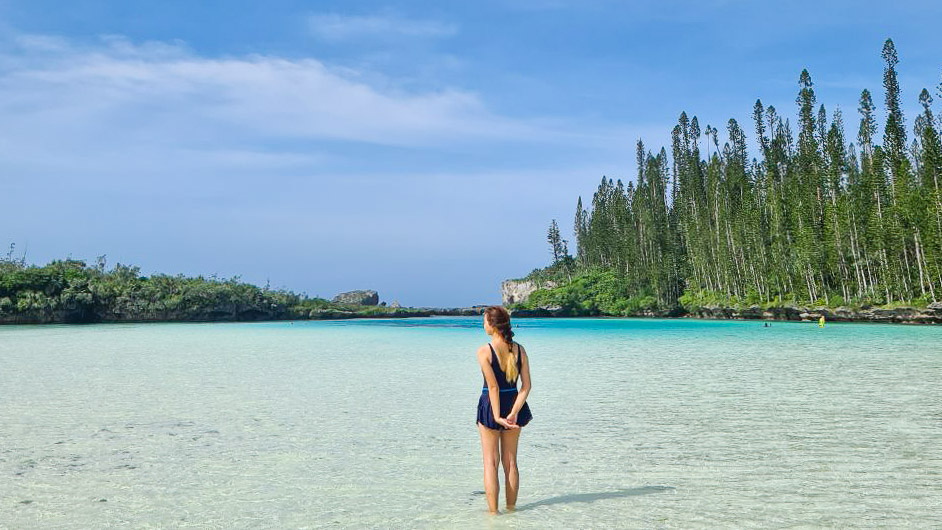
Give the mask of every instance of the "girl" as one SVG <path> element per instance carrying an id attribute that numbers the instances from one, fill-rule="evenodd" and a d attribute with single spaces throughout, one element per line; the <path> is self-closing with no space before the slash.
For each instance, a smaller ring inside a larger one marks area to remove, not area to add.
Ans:
<path id="1" fill-rule="evenodd" d="M 521 430 L 533 417 L 526 402 L 531 386 L 528 357 L 523 347 L 514 342 L 508 310 L 500 306 L 490 306 L 484 310 L 483 326 L 492 341 L 478 349 L 477 356 L 484 378 L 484 387 L 478 403 L 477 422 L 481 440 L 484 469 L 485 490 L 489 511 L 493 514 L 497 513 L 499 486 L 497 474 L 498 461 L 502 464 L 505 477 L 506 507 L 509 512 L 515 508 L 519 484 L 519 476 L 516 459 L 518 442 Z M 516 383 L 519 374 L 522 386 L 517 390 Z"/>

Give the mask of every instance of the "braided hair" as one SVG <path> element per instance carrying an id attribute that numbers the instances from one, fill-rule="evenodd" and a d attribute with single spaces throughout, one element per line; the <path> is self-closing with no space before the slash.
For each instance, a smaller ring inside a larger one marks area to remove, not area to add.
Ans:
<path id="1" fill-rule="evenodd" d="M 498 355 L 499 362 L 508 382 L 514 382 L 518 374 L 517 367 L 517 360 L 519 353 L 519 346 L 518 353 L 513 353 L 513 339 L 514 333 L 511 328 L 510 315 L 508 311 L 502 306 L 489 306 L 483 312 L 488 323 L 491 327 L 495 328 L 502 338 L 508 345 L 510 349 L 510 353 L 505 360 L 501 360 L 500 355 Z"/>

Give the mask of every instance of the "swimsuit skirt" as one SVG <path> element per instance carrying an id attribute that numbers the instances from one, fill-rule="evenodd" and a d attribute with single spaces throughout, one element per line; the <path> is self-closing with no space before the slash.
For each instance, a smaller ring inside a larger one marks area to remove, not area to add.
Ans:
<path id="1" fill-rule="evenodd" d="M 516 381 L 508 383 L 492 345 L 488 344 L 491 349 L 491 365 L 499 386 L 499 395 L 500 417 L 504 418 L 509 414 L 517 397 Z M 498 430 L 506 430 L 506 428 L 496 423 L 493 417 L 486 381 L 477 407 L 477 422 L 488 428 Z M 517 425 L 522 427 L 528 424 L 532 417 L 529 405 L 525 402 L 517 414 Z M 518 353 L 517 360 L 518 374 L 521 367 L 521 357 Z"/>

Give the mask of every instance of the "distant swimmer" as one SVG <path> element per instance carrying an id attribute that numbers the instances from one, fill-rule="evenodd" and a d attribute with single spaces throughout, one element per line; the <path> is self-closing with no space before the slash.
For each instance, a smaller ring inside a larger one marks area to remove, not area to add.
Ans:
<path id="1" fill-rule="evenodd" d="M 824 328 L 826 320 L 824 315 L 822 315 L 819 319 L 818 324 L 820 328 Z"/>

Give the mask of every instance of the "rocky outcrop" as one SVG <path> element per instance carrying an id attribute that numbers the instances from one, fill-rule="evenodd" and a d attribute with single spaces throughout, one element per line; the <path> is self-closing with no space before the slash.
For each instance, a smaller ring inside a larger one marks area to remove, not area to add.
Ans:
<path id="1" fill-rule="evenodd" d="M 711 305 L 694 309 L 688 313 L 689 316 L 708 319 L 748 319 L 781 320 L 802 320 L 801 315 L 805 310 L 795 307 L 778 307 L 765 310 L 756 305 L 741 309 L 729 307 Z"/>
<path id="2" fill-rule="evenodd" d="M 911 307 L 904 307 L 888 309 L 867 307 L 859 309 L 844 307 L 833 308 L 788 306 L 763 309 L 758 306 L 751 306 L 743 309 L 715 306 L 706 306 L 690 311 L 689 316 L 713 319 L 751 319 L 803 321 L 816 321 L 823 315 L 826 321 L 839 322 L 874 322 L 897 323 L 942 323 L 942 303 L 936 302 L 923 309 Z"/>
<path id="3" fill-rule="evenodd" d="M 533 280 L 525 279 L 523 280 L 506 280 L 501 283 L 501 292 L 503 305 L 517 304 L 526 301 L 529 296 L 536 290 L 542 288 L 553 288 L 558 285 L 552 281 L 538 282 Z"/>
<path id="4" fill-rule="evenodd" d="M 332 301 L 336 303 L 356 305 L 362 305 L 373 306 L 378 305 L 379 301 L 378 293 L 373 290 L 353 290 L 355 291 L 344 292 L 335 296 Z"/>

